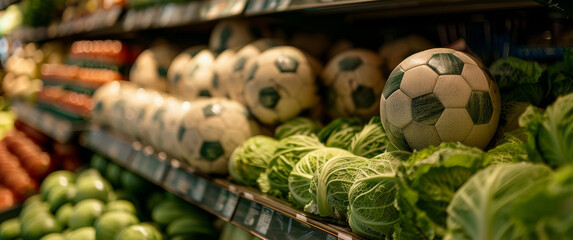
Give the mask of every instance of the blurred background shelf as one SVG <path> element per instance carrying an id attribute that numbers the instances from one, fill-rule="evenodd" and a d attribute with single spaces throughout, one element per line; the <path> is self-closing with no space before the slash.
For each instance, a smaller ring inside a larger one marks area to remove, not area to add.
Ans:
<path id="1" fill-rule="evenodd" d="M 59 114 L 36 107 L 23 102 L 15 102 L 11 105 L 17 115 L 18 120 L 35 129 L 41 132 L 47 136 L 60 143 L 67 143 L 75 139 L 79 134 L 81 132 L 87 129 L 87 121 L 70 118 L 67 118 L 61 114 Z"/>
<path id="2" fill-rule="evenodd" d="M 153 183 L 179 196 L 189 202 L 198 206 L 224 220 L 232 223 L 264 239 L 326 239 L 363 239 L 346 228 L 314 219 L 288 205 L 286 202 L 264 195 L 258 189 L 236 185 L 225 178 L 209 177 L 201 174 L 180 161 L 170 158 L 162 152 L 154 152 L 151 147 L 145 146 L 138 142 L 129 142 L 100 129 L 93 129 L 82 134 L 82 141 L 87 148 L 106 156 L 119 165 L 138 174 Z"/>
<path id="3" fill-rule="evenodd" d="M 25 27 L 14 30 L 11 34 L 11 38 L 20 40 L 24 42 L 37 42 L 67 38 L 76 38 L 97 37 L 116 35 L 123 35 L 139 31 L 172 28 L 182 28 L 204 24 L 217 20 L 233 17 L 237 18 L 260 17 L 280 17 L 286 14 L 322 15 L 345 13 L 347 18 L 384 18 L 453 13 L 532 8 L 544 8 L 538 3 L 531 0 L 486 0 L 482 1 L 470 0 L 340 0 L 311 1 L 305 0 L 216 0 L 214 1 L 207 1 L 183 3 L 173 3 L 153 6 L 141 9 L 125 9 L 117 6 L 113 8 L 99 11 L 74 20 L 62 22 L 56 22 L 47 27 Z"/>

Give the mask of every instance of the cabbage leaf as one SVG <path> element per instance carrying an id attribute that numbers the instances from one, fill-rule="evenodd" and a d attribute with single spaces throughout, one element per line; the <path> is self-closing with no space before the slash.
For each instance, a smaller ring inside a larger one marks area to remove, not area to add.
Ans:
<path id="1" fill-rule="evenodd" d="M 279 140 L 290 136 L 297 135 L 316 135 L 321 127 L 319 123 L 311 119 L 302 117 L 299 117 L 288 121 L 278 126 L 275 130 L 274 137 Z"/>
<path id="2" fill-rule="evenodd" d="M 230 157 L 229 170 L 232 179 L 240 183 L 251 186 L 257 186 L 257 180 L 260 174 L 266 170 L 273 155 L 279 144 L 278 140 L 262 135 L 257 135 L 248 139 L 240 146 L 235 149 Z"/>
<path id="3" fill-rule="evenodd" d="M 573 201 L 573 165 L 569 165 L 558 170 L 547 187 L 541 188 L 526 197 L 517 200 L 511 209 L 511 215 L 516 222 L 519 229 L 523 234 L 523 239 L 571 239 L 573 236 L 573 205 L 571 204 Z"/>
<path id="4" fill-rule="evenodd" d="M 357 156 L 339 156 L 330 159 L 320 168 L 316 170 L 311 182 L 310 189 L 311 193 L 314 197 L 310 203 L 305 207 L 305 211 L 317 214 L 323 217 L 331 217 L 341 219 L 346 218 L 348 203 L 349 205 L 348 193 L 357 176 L 362 174 L 361 171 L 371 171 L 368 167 L 369 159 Z"/>
<path id="5" fill-rule="evenodd" d="M 462 186 L 456 193 L 447 209 L 448 215 L 447 223 L 448 231 L 447 239 L 499 240 L 504 239 L 519 239 L 523 233 L 518 230 L 514 221 L 511 217 L 511 210 L 516 201 L 532 191 L 545 187 L 552 177 L 552 172 L 550 168 L 541 164 L 517 163 L 513 164 L 504 164 L 491 166 L 477 173 Z M 525 212 L 530 209 L 520 209 Z"/>
<path id="6" fill-rule="evenodd" d="M 344 149 L 348 149 L 351 142 L 352 137 L 358 133 L 361 129 L 362 125 L 362 120 L 358 118 L 337 118 L 331 122 L 323 128 L 318 132 L 318 138 L 329 147 L 335 147 Z"/>
<path id="7" fill-rule="evenodd" d="M 413 153 L 404 166 L 400 166 L 397 175 L 398 190 L 397 201 L 400 212 L 400 221 L 395 227 L 396 237 L 400 239 L 435 239 L 443 237 L 446 232 L 446 209 L 455 192 L 475 173 L 484 166 L 485 154 L 482 150 L 466 146 L 460 143 L 443 143 L 438 146 L 432 146 Z"/>
<path id="8" fill-rule="evenodd" d="M 324 148 L 310 152 L 305 155 L 295 166 L 288 179 L 289 196 L 289 200 L 294 203 L 299 207 L 303 207 L 310 203 L 312 196 L 309 190 L 311 181 L 316 169 L 321 168 L 323 164 L 333 157 L 342 156 L 351 156 L 351 153 L 342 149 L 334 148 Z"/>
<path id="9" fill-rule="evenodd" d="M 394 226 L 398 221 L 399 213 L 395 206 L 396 200 L 397 187 L 395 173 L 402 160 L 409 158 L 410 152 L 395 151 L 393 152 L 387 152 L 377 156 L 368 162 L 368 169 L 372 171 L 362 171 L 356 176 L 356 180 L 351 187 L 348 194 L 349 199 L 348 214 L 348 221 L 349 225 L 354 232 L 365 237 L 376 239 L 384 239 L 390 237 L 394 230 Z"/>
<path id="10" fill-rule="evenodd" d="M 265 172 L 261 174 L 257 180 L 259 187 L 262 192 L 278 197 L 286 198 L 289 192 L 288 185 L 288 178 L 292 170 L 302 157 L 303 157 L 308 153 L 320 149 L 324 147 L 315 136 L 294 135 L 283 139 L 279 141 L 279 144 L 274 153 Z"/>
<path id="11" fill-rule="evenodd" d="M 384 152 L 389 144 L 389 140 L 384 130 L 383 126 L 381 122 L 380 117 L 373 117 L 362 129 L 362 130 L 353 137 L 350 144 L 349 151 L 356 155 L 368 158 L 371 158 Z"/>
<path id="12" fill-rule="evenodd" d="M 491 64 L 489 69 L 500 90 L 502 102 L 512 101 L 525 102 L 529 102 L 537 106 L 538 106 L 544 101 L 547 90 L 546 84 L 541 77 L 545 69 L 535 61 L 528 61 L 513 57 L 509 57 L 507 58 L 500 59 Z"/>
<path id="13" fill-rule="evenodd" d="M 520 118 L 520 125 L 526 127 L 529 133 L 527 148 L 530 160 L 536 162 L 543 160 L 550 166 L 555 168 L 567 164 L 573 163 L 573 134 L 573 93 L 559 97 L 553 104 L 548 107 L 544 113 L 542 111 L 530 106 Z"/>

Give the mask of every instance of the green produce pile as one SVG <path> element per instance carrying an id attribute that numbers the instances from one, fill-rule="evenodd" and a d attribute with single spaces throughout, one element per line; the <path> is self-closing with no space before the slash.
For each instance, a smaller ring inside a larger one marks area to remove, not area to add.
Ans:
<path id="1" fill-rule="evenodd" d="M 144 179 L 95 154 L 90 163 L 90 168 L 77 173 L 63 170 L 53 172 L 45 178 L 40 187 L 40 193 L 31 197 L 26 200 L 18 217 L 0 223 L 0 240 L 10 240 L 14 239 L 33 240 L 129 240 L 137 239 L 144 240 L 179 239 L 218 239 L 219 232 L 213 223 L 213 216 L 174 195 L 161 190 Z"/>
<path id="2" fill-rule="evenodd" d="M 257 185 L 263 192 L 292 202 L 293 206 L 319 219 L 346 224 L 357 234 L 374 239 L 570 239 L 573 233 L 573 151 L 573 92 L 559 97 L 544 109 L 527 104 L 515 119 L 517 127 L 508 128 L 485 151 L 458 143 L 444 143 L 411 153 L 393 150 L 377 117 L 364 125 L 357 119 L 337 119 L 316 132 L 308 121 L 297 120 L 303 127 L 288 122 L 280 127 L 282 133 L 293 133 L 279 140 L 258 136 L 251 139 L 265 139 L 265 141 L 246 141 L 233 156 L 236 160 L 230 166 L 233 179 L 243 183 L 249 178 L 249 185 L 255 186 L 253 179 L 258 176 Z M 529 71 L 539 74 L 536 66 L 529 65 Z M 255 161 L 258 168 L 247 167 Z M 263 155 L 251 154 L 266 151 Z"/>

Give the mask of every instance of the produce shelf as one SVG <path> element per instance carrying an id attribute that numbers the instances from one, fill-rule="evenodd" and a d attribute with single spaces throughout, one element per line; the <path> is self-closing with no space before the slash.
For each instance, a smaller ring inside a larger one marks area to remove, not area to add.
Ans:
<path id="1" fill-rule="evenodd" d="M 56 22 L 47 27 L 39 27 L 35 28 L 25 27 L 14 30 L 11 37 L 26 42 L 37 42 L 71 37 L 75 38 L 105 36 L 129 33 L 146 30 L 190 26 L 231 17 L 272 16 L 285 13 L 300 12 L 304 14 L 320 14 L 347 13 L 359 18 L 409 16 L 415 15 L 454 12 L 513 9 L 522 8 L 543 7 L 538 3 L 532 0 L 459 0 L 455 1 L 437 0 L 212 0 L 210 1 L 195 1 L 187 3 L 173 3 L 149 7 L 142 9 L 125 9 L 118 7 L 99 11 L 81 18 L 63 22 Z"/>
<path id="2" fill-rule="evenodd" d="M 119 165 L 139 175 L 170 192 L 175 194 L 224 220 L 232 223 L 264 239 L 323 239 L 327 240 L 336 239 L 364 239 L 344 227 L 314 219 L 302 212 L 293 208 L 283 201 L 263 194 L 259 190 L 249 187 L 234 184 L 226 178 L 205 176 L 181 161 L 169 158 L 165 153 L 155 151 L 150 147 L 137 142 L 132 142 L 98 128 L 94 128 L 82 134 L 81 141 L 87 148 L 106 156 Z"/>
<path id="3" fill-rule="evenodd" d="M 14 102 L 11 107 L 15 112 L 18 119 L 27 125 L 41 132 L 51 138 L 60 143 L 67 143 L 74 139 L 81 132 L 86 130 L 88 125 L 85 121 L 68 119 L 49 111 L 43 110 L 23 102 Z"/>

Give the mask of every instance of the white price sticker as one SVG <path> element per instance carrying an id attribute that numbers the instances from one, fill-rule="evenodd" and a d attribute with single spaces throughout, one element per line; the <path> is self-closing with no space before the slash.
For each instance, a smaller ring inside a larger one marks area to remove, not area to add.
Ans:
<path id="1" fill-rule="evenodd" d="M 215 211 L 219 211 L 218 212 L 224 209 L 226 201 L 227 201 L 228 196 L 228 192 L 225 190 L 221 189 L 220 192 L 220 193 L 215 204 Z"/>
<path id="2" fill-rule="evenodd" d="M 192 196 L 193 200 L 200 202 L 202 201 L 206 191 L 207 182 L 203 179 L 201 178 L 197 179 L 197 180 L 193 189 Z"/>
<path id="3" fill-rule="evenodd" d="M 301 214 L 298 214 L 297 212 L 296 217 L 297 219 L 304 222 L 307 222 L 307 218 L 305 215 Z"/>
<path id="4" fill-rule="evenodd" d="M 254 198 L 253 194 L 246 192 L 243 193 L 243 194 L 245 198 L 252 201 Z"/>
<path id="5" fill-rule="evenodd" d="M 270 226 L 274 210 L 271 209 L 264 206 L 261 210 L 261 211 L 257 224 L 254 230 L 263 235 L 266 235 Z"/>
<path id="6" fill-rule="evenodd" d="M 352 240 L 352 236 L 348 235 L 344 233 L 339 232 L 338 235 L 338 239 L 343 240 Z"/>
<path id="7" fill-rule="evenodd" d="M 235 194 L 231 193 L 228 193 L 227 201 L 223 210 L 222 215 L 226 218 L 231 219 L 232 216 L 237 206 L 238 200 L 239 200 L 239 196 Z"/>
<path id="8" fill-rule="evenodd" d="M 167 166 L 166 167 L 166 163 L 161 161 L 162 162 L 158 162 L 158 164 L 154 171 L 153 178 L 156 182 L 159 182 L 163 176 L 164 173 Z"/>
<path id="9" fill-rule="evenodd" d="M 108 154 L 110 157 L 115 159 L 118 160 L 119 153 L 120 149 L 119 145 L 116 143 L 113 143 L 109 144 Z"/>
<path id="10" fill-rule="evenodd" d="M 255 202 L 251 202 L 251 205 L 249 209 L 243 222 L 245 225 L 246 226 L 252 226 L 255 222 L 255 217 L 259 215 L 260 211 L 260 209 L 259 205 Z"/>
<path id="11" fill-rule="evenodd" d="M 176 187 L 179 192 L 183 194 L 187 193 L 188 189 L 189 191 L 190 184 L 187 180 L 187 178 L 180 175 L 180 176 L 177 181 Z"/>

